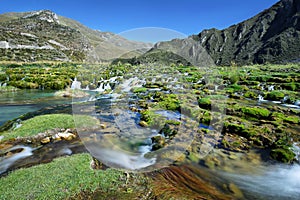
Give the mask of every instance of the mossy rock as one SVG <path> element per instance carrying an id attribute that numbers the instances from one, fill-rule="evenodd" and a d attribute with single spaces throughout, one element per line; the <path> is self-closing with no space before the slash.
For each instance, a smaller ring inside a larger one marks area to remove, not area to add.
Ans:
<path id="1" fill-rule="evenodd" d="M 270 111 L 264 108 L 254 107 L 242 107 L 244 108 L 240 108 L 240 111 L 245 115 L 246 115 L 259 119 L 265 119 L 269 117 L 271 113 L 270 112 Z"/>
<path id="2" fill-rule="evenodd" d="M 245 133 L 245 125 L 243 124 L 238 124 L 226 122 L 225 121 L 224 126 L 229 133 L 235 133 L 240 134 Z"/>
<path id="3" fill-rule="evenodd" d="M 169 137 L 173 137 L 178 133 L 178 129 L 177 131 L 176 126 L 168 124 L 165 124 L 163 128 L 161 129 L 159 133 L 162 134 L 166 135 L 164 136 L 171 138 Z"/>
<path id="4" fill-rule="evenodd" d="M 137 88 L 133 88 L 132 92 L 133 90 L 133 93 L 143 93 L 147 92 L 147 88 L 141 87 L 135 87 Z"/>
<path id="5" fill-rule="evenodd" d="M 152 151 L 154 151 L 162 148 L 166 145 L 165 142 L 165 138 L 163 136 L 159 135 L 152 137 L 151 140 L 153 144 L 152 147 Z"/>
<path id="6" fill-rule="evenodd" d="M 290 163 L 294 161 L 295 157 L 295 154 L 287 147 L 283 147 L 281 148 L 273 149 L 270 154 L 271 158 L 272 158 L 278 161 L 286 163 Z"/>
<path id="7" fill-rule="evenodd" d="M 212 103 L 210 98 L 200 98 L 198 101 L 199 108 L 200 107 L 204 109 L 209 109 L 210 111 L 211 107 L 211 103 Z"/>
<path id="8" fill-rule="evenodd" d="M 283 99 L 285 95 L 283 92 L 275 90 L 276 91 L 268 92 L 266 95 L 266 99 L 275 101 L 279 101 Z"/>
<path id="9" fill-rule="evenodd" d="M 293 82 L 289 83 L 285 83 L 281 85 L 282 88 L 288 90 L 295 91 L 299 89 L 300 88 L 300 84 L 298 83 Z"/>
<path id="10" fill-rule="evenodd" d="M 245 98 L 249 98 L 254 99 L 258 97 L 258 96 L 255 92 L 251 91 L 247 91 L 244 95 Z"/>
<path id="11" fill-rule="evenodd" d="M 166 95 L 160 96 L 158 104 L 160 108 L 173 111 L 179 111 L 180 109 L 180 102 L 175 94 L 168 94 L 170 95 Z"/>

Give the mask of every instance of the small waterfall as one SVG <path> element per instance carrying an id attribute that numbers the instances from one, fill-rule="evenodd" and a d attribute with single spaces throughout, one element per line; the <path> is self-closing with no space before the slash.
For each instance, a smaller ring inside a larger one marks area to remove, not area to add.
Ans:
<path id="1" fill-rule="evenodd" d="M 142 87 L 143 84 L 142 83 L 138 83 L 140 82 L 138 78 L 136 77 L 132 78 L 131 78 L 124 81 L 120 86 L 122 89 L 122 91 L 127 92 L 128 92 L 132 89 L 130 88 L 137 87 Z"/>
<path id="2" fill-rule="evenodd" d="M 77 81 L 77 80 L 76 76 L 75 78 L 71 85 L 71 89 L 81 89 L 81 82 Z"/>
<path id="3" fill-rule="evenodd" d="M 298 160 L 299 165 L 300 163 L 300 150 L 299 143 L 294 143 L 292 149 L 296 156 L 295 155 L 297 162 Z"/>
<path id="4" fill-rule="evenodd" d="M 265 101 L 262 95 L 260 95 L 259 94 L 258 99 L 259 102 L 266 101 L 266 99 Z"/>
<path id="5" fill-rule="evenodd" d="M 219 86 L 217 85 L 215 85 L 214 91 L 217 91 Z"/>
<path id="6" fill-rule="evenodd" d="M 104 85 L 104 90 L 111 90 L 110 83 L 106 83 L 108 84 Z"/>
<path id="7" fill-rule="evenodd" d="M 286 101 L 289 100 L 289 96 L 284 96 L 284 98 L 282 100 L 283 104 L 284 103 L 288 102 Z"/>
<path id="8" fill-rule="evenodd" d="M 104 86 L 103 88 L 104 84 L 105 83 L 100 83 L 100 86 L 95 90 L 94 91 L 100 92 L 104 92 Z"/>
<path id="9" fill-rule="evenodd" d="M 268 91 L 273 91 L 274 89 L 274 85 L 272 85 L 268 87 Z"/>

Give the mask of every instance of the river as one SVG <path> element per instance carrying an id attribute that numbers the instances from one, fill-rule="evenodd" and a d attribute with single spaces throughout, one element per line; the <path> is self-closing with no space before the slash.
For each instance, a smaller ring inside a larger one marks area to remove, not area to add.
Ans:
<path id="1" fill-rule="evenodd" d="M 185 192 L 192 197 L 196 193 L 200 193 L 204 191 L 210 193 L 215 193 L 215 198 L 222 198 L 222 193 L 224 199 L 293 199 L 300 199 L 300 167 L 298 164 L 290 165 L 277 164 L 258 162 L 256 163 L 248 162 L 244 159 L 227 159 L 226 162 L 230 169 L 224 170 L 220 168 L 212 169 L 205 167 L 199 163 L 188 163 L 181 166 L 174 166 L 160 170 L 160 171 L 150 175 L 160 186 L 163 192 L 164 182 L 168 188 L 175 185 L 178 192 Z M 60 104 L 71 103 L 72 99 L 54 97 L 54 91 L 23 90 L 18 92 L 0 94 L 0 108 L 1 112 L 0 119 L 0 125 L 23 114 L 41 109 L 50 105 L 56 105 Z M 15 151 L 18 149 L 24 149 L 8 159 L 0 160 L 0 173 L 4 172 L 8 169 L 13 170 L 23 166 L 27 167 L 44 161 L 36 158 L 37 157 L 42 158 L 38 155 L 43 155 L 50 154 L 47 159 L 63 155 L 67 155 L 86 151 L 84 147 L 79 143 L 75 143 L 69 144 L 65 142 L 59 145 L 55 144 L 50 144 L 38 149 L 27 146 L 20 146 L 12 147 L 9 151 Z M 99 155 L 109 157 L 111 162 L 115 162 L 115 158 L 122 156 L 123 161 L 128 159 L 140 164 L 141 159 L 145 159 L 143 156 L 137 157 L 124 153 L 108 151 L 101 151 Z M 151 165 L 154 160 L 147 160 L 147 164 Z M 49 149 L 56 149 L 57 151 L 49 151 Z M 19 166 L 14 163 L 18 160 Z M 205 188 L 203 184 L 209 185 Z M 145 153 L 141 151 L 141 156 Z M 118 156 L 112 157 L 114 155 Z"/>

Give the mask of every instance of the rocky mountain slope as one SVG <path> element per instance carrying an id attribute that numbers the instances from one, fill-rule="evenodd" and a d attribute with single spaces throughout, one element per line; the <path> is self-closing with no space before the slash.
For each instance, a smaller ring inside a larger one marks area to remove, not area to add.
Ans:
<path id="1" fill-rule="evenodd" d="M 151 49 L 142 55 L 128 59 L 117 59 L 112 63 L 123 62 L 121 63 L 140 64 L 146 64 L 153 63 L 165 65 L 176 64 L 180 64 L 189 66 L 192 65 L 200 67 L 213 66 L 215 65 L 213 60 L 207 52 L 201 45 L 199 42 L 195 41 L 192 37 L 189 37 L 184 39 L 174 39 L 170 41 L 165 41 L 156 43 Z"/>
<path id="2" fill-rule="evenodd" d="M 155 45 L 153 49 L 158 49 L 172 52 L 179 55 L 194 65 L 201 66 L 212 66 L 212 63 L 219 65 L 231 65 L 235 63 L 239 65 L 254 64 L 273 63 L 300 62 L 300 0 L 282 0 L 270 8 L 247 20 L 223 30 L 213 29 L 205 30 L 197 35 L 193 35 L 185 39 L 178 39 L 166 42 L 160 42 Z M 146 53 L 144 57 L 148 55 Z"/>
<path id="3" fill-rule="evenodd" d="M 294 61 L 299 61 L 300 57 L 300 0 L 281 0 L 270 8 L 247 20 L 223 30 L 211 29 L 203 31 L 194 37 L 207 50 L 217 65 L 229 65 L 233 62 L 241 65 L 246 64 L 259 63 L 278 63 Z"/>
<path id="4" fill-rule="evenodd" d="M 59 16 L 52 12 L 47 10 L 40 11 L 20 13 L 8 13 L 0 15 L 0 59 L 10 61 L 37 61 L 41 60 L 60 61 L 84 61 L 91 62 L 108 61 L 121 56 L 129 52 L 142 53 L 149 49 L 151 45 L 146 43 L 131 41 L 112 33 L 93 30 L 85 26 L 74 20 Z"/>

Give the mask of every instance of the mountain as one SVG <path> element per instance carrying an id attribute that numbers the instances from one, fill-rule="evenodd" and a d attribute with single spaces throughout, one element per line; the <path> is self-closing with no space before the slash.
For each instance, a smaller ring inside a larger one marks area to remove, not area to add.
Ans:
<path id="1" fill-rule="evenodd" d="M 122 63 L 139 64 L 146 64 L 153 63 L 167 65 L 173 64 L 192 65 L 200 67 L 209 66 L 215 66 L 214 62 L 203 47 L 202 48 L 201 44 L 190 37 L 183 39 L 174 39 L 170 41 L 165 41 L 156 43 L 151 49 L 142 55 L 128 59 L 117 59 L 113 61 L 113 63 L 122 62 Z"/>
<path id="2" fill-rule="evenodd" d="M 129 52 L 133 52 L 129 55 L 133 54 L 138 55 L 147 51 L 153 45 L 146 43 L 131 41 L 112 33 L 93 30 L 85 26 L 74 20 L 60 16 L 48 10 L 19 13 L 8 13 L 0 15 L 0 59 L 10 61 L 37 61 L 41 60 L 60 61 L 83 61 L 90 62 L 109 61 L 127 54 Z"/>
<path id="3" fill-rule="evenodd" d="M 270 8 L 265 10 L 257 15 L 236 25 L 233 25 L 223 30 L 214 29 L 205 30 L 197 35 L 193 35 L 184 39 L 175 39 L 171 41 L 161 42 L 157 43 L 149 52 L 158 49 L 165 51 L 171 52 L 180 56 L 190 63 L 197 66 L 212 66 L 213 64 L 222 65 L 230 65 L 234 63 L 241 65 L 253 64 L 274 63 L 300 62 L 300 0 L 281 0 Z M 156 59 L 145 59 L 149 54 L 148 52 L 142 56 L 143 60 L 155 60 L 156 62 L 168 59 L 168 57 L 163 58 L 162 56 Z M 154 55 L 150 54 L 151 58 Z"/>
<path id="4" fill-rule="evenodd" d="M 281 0 L 270 8 L 249 19 L 238 24 L 222 30 L 213 29 L 205 30 L 192 37 L 196 40 L 205 48 L 217 65 L 229 65 L 234 62 L 240 65 L 251 64 L 256 63 L 260 64 L 265 63 L 280 63 L 296 61 L 300 61 L 300 0 Z"/>

